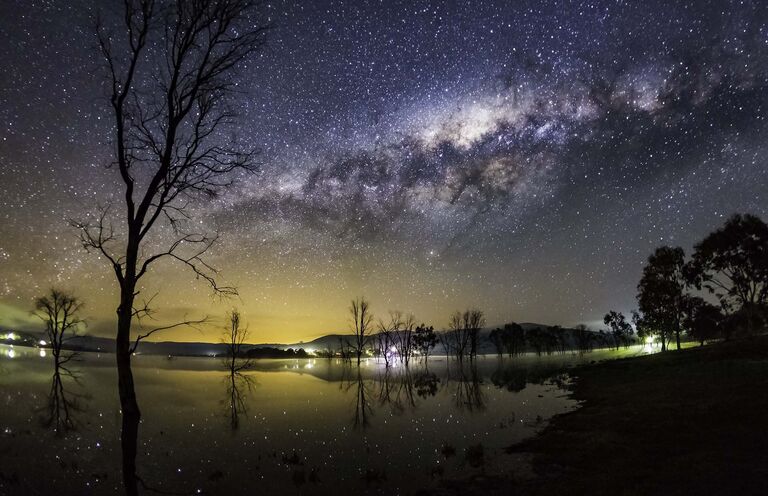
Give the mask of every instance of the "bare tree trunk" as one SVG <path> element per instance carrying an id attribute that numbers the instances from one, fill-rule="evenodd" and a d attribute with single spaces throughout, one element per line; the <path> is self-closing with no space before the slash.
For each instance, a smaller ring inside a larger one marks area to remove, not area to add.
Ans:
<path id="1" fill-rule="evenodd" d="M 131 365 L 131 348 L 130 333 L 133 314 L 133 302 L 135 291 L 135 279 L 126 277 L 121 288 L 121 304 L 117 311 L 118 317 L 118 328 L 116 340 L 116 358 L 118 374 L 118 387 L 122 416 L 121 444 L 123 459 L 123 480 L 127 495 L 137 495 L 136 461 L 138 432 L 138 428 L 141 416 L 140 410 L 137 402 Z"/>
<path id="2" fill-rule="evenodd" d="M 138 479 L 136 473 L 136 460 L 137 450 L 138 430 L 140 419 L 140 414 L 136 414 L 123 410 L 122 423 L 121 443 L 122 453 L 123 481 L 127 496 L 133 496 L 138 495 Z M 130 375 L 130 367 L 128 371 Z"/>

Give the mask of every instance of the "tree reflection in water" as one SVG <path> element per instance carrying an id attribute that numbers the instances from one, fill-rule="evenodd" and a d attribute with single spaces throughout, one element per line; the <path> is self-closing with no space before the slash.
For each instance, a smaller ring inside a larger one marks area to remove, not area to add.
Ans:
<path id="1" fill-rule="evenodd" d="M 238 430 L 240 414 L 247 414 L 247 406 L 245 392 L 249 392 L 253 389 L 254 382 L 253 378 L 238 371 L 230 369 L 224 379 L 226 386 L 226 396 L 222 403 L 226 405 L 226 410 L 230 420 L 230 427 L 232 431 Z"/>
<path id="2" fill-rule="evenodd" d="M 425 370 L 414 373 L 407 367 L 403 367 L 400 371 L 396 371 L 391 368 L 386 368 L 378 373 L 372 378 L 365 378 L 362 371 L 358 370 L 351 376 L 352 372 L 348 369 L 342 374 L 341 389 L 346 392 L 354 390 L 354 413 L 352 417 L 352 425 L 356 428 L 360 427 L 365 428 L 370 426 L 375 404 L 381 407 L 387 406 L 391 408 L 393 414 L 400 415 L 417 407 L 419 398 L 424 399 L 437 394 L 439 388 L 440 380 L 436 375 Z"/>
<path id="3" fill-rule="evenodd" d="M 460 409 L 466 410 L 470 412 L 476 411 L 480 412 L 485 410 L 485 396 L 482 388 L 483 382 L 478 373 L 476 362 L 464 363 L 459 362 L 455 379 L 456 385 L 454 396 L 456 406 Z"/>
<path id="4" fill-rule="evenodd" d="M 54 372 L 52 376 L 51 385 L 44 410 L 43 425 L 47 427 L 52 427 L 57 436 L 62 436 L 68 431 L 77 428 L 77 414 L 85 410 L 84 402 L 91 398 L 88 394 L 76 392 L 68 388 L 65 382 L 70 381 L 77 387 L 82 387 L 79 378 L 78 372 L 64 365 L 74 359 L 76 355 L 72 354 L 62 358 L 56 357 L 54 361 Z"/>
<path id="5" fill-rule="evenodd" d="M 373 413 L 372 406 L 370 402 L 370 388 L 363 379 L 361 370 L 358 367 L 355 379 L 348 379 L 345 386 L 342 380 L 342 386 L 348 391 L 354 388 L 355 392 L 355 407 L 352 424 L 354 428 L 359 428 L 366 429 L 370 424 L 370 418 Z"/>

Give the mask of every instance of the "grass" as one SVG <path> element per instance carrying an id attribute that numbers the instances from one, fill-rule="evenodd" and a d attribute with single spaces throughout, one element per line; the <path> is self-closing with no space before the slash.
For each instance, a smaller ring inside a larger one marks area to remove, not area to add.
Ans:
<path id="1" fill-rule="evenodd" d="M 663 494 L 768 494 L 768 335 L 736 341 L 651 355 L 604 362 L 577 368 L 573 396 L 583 404 L 580 409 L 555 417 L 539 436 L 516 447 L 514 451 L 531 453 L 535 478 L 515 483 L 515 494 L 603 494 L 618 495 Z"/>

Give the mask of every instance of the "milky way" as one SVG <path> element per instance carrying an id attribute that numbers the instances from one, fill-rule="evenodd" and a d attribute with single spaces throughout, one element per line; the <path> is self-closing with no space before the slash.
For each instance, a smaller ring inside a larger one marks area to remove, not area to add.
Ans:
<path id="1" fill-rule="evenodd" d="M 262 15 L 274 25 L 266 49 L 248 61 L 235 77 L 238 125 L 230 131 L 261 152 L 259 173 L 243 177 L 218 199 L 195 206 L 197 221 L 222 237 L 211 257 L 225 281 L 240 288 L 240 300 L 221 302 L 180 268 L 166 265 L 148 281 L 146 291 L 158 292 L 158 318 L 169 321 L 181 315 L 221 314 L 234 303 L 243 309 L 260 340 L 291 341 L 344 329 L 348 299 L 365 293 L 379 315 L 398 308 L 441 328 L 452 311 L 472 305 L 484 309 L 491 325 L 513 320 L 558 324 L 595 323 L 608 309 L 631 310 L 642 264 L 654 246 L 673 243 L 686 249 L 736 211 L 768 216 L 768 172 L 765 112 L 768 96 L 768 9 L 764 2 L 492 2 L 275 2 L 265 5 Z M 53 284 L 76 290 L 87 301 L 92 333 L 111 333 L 116 291 L 107 266 L 81 250 L 67 219 L 84 217 L 98 205 L 117 201 L 120 190 L 114 171 L 102 167 L 109 161 L 109 118 L 93 31 L 95 11 L 88 1 L 13 1 L 0 8 L 0 326 L 28 326 L 32 298 Z M 196 332 L 182 331 L 167 338 L 200 339 Z M 211 327 L 202 337 L 213 340 L 220 332 Z"/>

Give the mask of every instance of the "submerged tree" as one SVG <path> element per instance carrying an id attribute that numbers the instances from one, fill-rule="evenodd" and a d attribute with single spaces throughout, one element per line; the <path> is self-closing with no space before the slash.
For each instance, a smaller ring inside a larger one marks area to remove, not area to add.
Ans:
<path id="1" fill-rule="evenodd" d="M 468 334 L 470 348 L 469 353 L 470 358 L 476 357 L 478 353 L 479 332 L 485 324 L 485 318 L 483 312 L 478 309 L 469 309 L 463 313 L 463 320 L 465 328 L 465 332 Z"/>
<path id="2" fill-rule="evenodd" d="M 684 277 L 685 258 L 683 248 L 663 246 L 656 249 L 654 253 L 649 257 L 638 286 L 638 304 L 645 323 L 650 327 L 658 331 L 662 342 L 662 350 L 666 350 L 666 343 L 669 335 L 675 335 L 677 349 L 681 348 L 681 324 L 684 310 L 686 281 Z"/>
<path id="3" fill-rule="evenodd" d="M 431 351 L 436 345 L 438 341 L 438 337 L 435 332 L 432 326 L 427 327 L 423 323 L 415 329 L 413 340 L 415 347 L 421 354 L 424 360 L 425 364 L 428 362 L 429 355 Z"/>
<path id="4" fill-rule="evenodd" d="M 727 220 L 724 226 L 716 230 L 695 246 L 692 259 L 686 268 L 687 280 L 698 289 L 706 289 L 720 300 L 722 308 L 728 312 L 737 311 L 743 314 L 747 332 L 751 333 L 764 315 L 765 309 L 768 304 L 768 226 L 759 218 L 750 214 L 741 215 L 737 214 Z"/>
<path id="5" fill-rule="evenodd" d="M 376 336 L 376 346 L 378 350 L 378 354 L 384 358 L 386 368 L 390 367 L 393 354 L 393 347 L 396 348 L 396 334 L 400 331 L 401 323 L 400 314 L 392 312 L 388 324 L 380 319 L 378 325 L 378 330 Z"/>
<path id="6" fill-rule="evenodd" d="M 94 220 L 73 222 L 81 231 L 82 245 L 89 251 L 95 251 L 110 264 L 119 285 L 120 299 L 117 312 L 116 353 L 119 392 L 123 423 L 124 481 L 128 493 L 136 494 L 135 458 L 137 433 L 140 415 L 131 368 L 131 328 L 135 318 L 147 313 L 148 308 L 134 305 L 140 290 L 139 283 L 158 261 L 169 260 L 187 268 L 220 295 L 235 295 L 235 289 L 218 284 L 217 272 L 203 257 L 218 237 L 197 231 L 199 223 L 192 223 L 191 201 L 214 196 L 233 181 L 235 174 L 255 170 L 254 151 L 240 146 L 232 137 L 234 115 L 228 101 L 235 88 L 234 70 L 264 44 L 267 26 L 261 22 L 257 3 L 249 0 L 192 0 L 188 1 L 124 0 L 122 15 L 115 17 L 115 25 L 101 22 L 97 29 L 99 46 L 104 58 L 113 128 L 113 159 L 109 165 L 122 181 L 122 204 L 119 209 L 103 208 Z"/>
<path id="7" fill-rule="evenodd" d="M 227 316 L 227 323 L 224 334 L 224 343 L 226 346 L 225 363 L 227 368 L 231 374 L 235 374 L 247 369 L 252 365 L 250 359 L 242 359 L 242 348 L 248 338 L 249 332 L 248 328 L 241 323 L 241 314 L 237 309 L 233 309 Z"/>
<path id="8" fill-rule="evenodd" d="M 64 351 L 64 345 L 66 341 L 76 336 L 79 329 L 84 323 L 79 314 L 83 307 L 82 301 L 74 295 L 54 288 L 46 295 L 37 299 L 35 303 L 36 315 L 45 323 L 47 342 L 50 347 L 53 358 L 54 368 L 46 409 L 45 425 L 52 425 L 55 431 L 59 435 L 75 426 L 74 414 L 82 410 L 81 401 L 85 395 L 66 390 L 65 381 L 66 377 L 77 382 L 78 376 L 67 364 L 76 357 L 77 353 Z"/>
<path id="9" fill-rule="evenodd" d="M 404 364 L 408 368 L 415 346 L 413 339 L 415 323 L 415 318 L 413 314 L 409 314 L 405 319 L 401 319 L 402 324 L 398 333 L 394 333 L 398 343 L 398 355 L 402 364 Z"/>
<path id="10" fill-rule="evenodd" d="M 373 322 L 373 316 L 371 312 L 369 303 L 363 296 L 352 301 L 349 310 L 352 323 L 352 328 L 354 335 L 354 341 L 351 345 L 356 357 L 358 366 L 360 365 L 362 356 L 369 341 Z"/>
<path id="11" fill-rule="evenodd" d="M 505 350 L 505 341 L 504 330 L 500 328 L 496 328 L 489 333 L 489 339 L 494 346 L 498 356 L 501 358 Z"/>
<path id="12" fill-rule="evenodd" d="M 463 316 L 461 312 L 458 311 L 451 315 L 448 328 L 444 334 L 444 345 L 448 354 L 452 353 L 460 360 L 464 358 L 465 352 L 468 346 L 469 337 L 463 322 Z"/>
<path id="13" fill-rule="evenodd" d="M 47 295 L 39 298 L 35 301 L 36 315 L 45 323 L 47 340 L 54 359 L 54 367 L 57 369 L 73 358 L 76 354 L 72 353 L 62 355 L 63 346 L 66 341 L 76 336 L 79 329 L 84 323 L 79 314 L 83 307 L 83 302 L 75 296 L 67 292 L 52 288 Z"/>
<path id="14" fill-rule="evenodd" d="M 450 317 L 448 329 L 443 337 L 446 347 L 461 360 L 466 354 L 472 359 L 476 356 L 478 349 L 479 332 L 485 324 L 485 319 L 482 311 L 475 309 L 469 309 L 463 312 L 457 311 Z"/>

